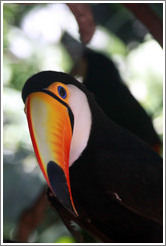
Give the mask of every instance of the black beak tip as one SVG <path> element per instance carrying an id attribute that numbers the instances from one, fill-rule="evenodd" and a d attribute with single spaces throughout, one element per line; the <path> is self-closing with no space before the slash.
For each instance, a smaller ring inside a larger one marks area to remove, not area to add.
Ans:
<path id="1" fill-rule="evenodd" d="M 53 192 L 62 205 L 68 210 L 75 216 L 76 216 L 76 212 L 75 212 L 71 202 L 70 195 L 67 184 L 66 178 L 64 172 L 61 167 L 54 162 L 55 161 L 50 161 L 47 166 L 47 172 L 50 184 Z"/>

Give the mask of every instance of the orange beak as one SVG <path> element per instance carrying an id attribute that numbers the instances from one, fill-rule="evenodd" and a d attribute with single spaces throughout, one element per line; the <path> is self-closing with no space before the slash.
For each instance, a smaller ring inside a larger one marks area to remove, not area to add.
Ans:
<path id="1" fill-rule="evenodd" d="M 74 205 L 71 190 L 69 176 L 69 159 L 70 147 L 72 136 L 72 127 L 74 118 L 72 112 L 67 104 L 66 105 L 59 100 L 59 98 L 50 94 L 49 91 L 44 90 L 39 92 L 35 92 L 29 95 L 26 101 L 26 109 L 28 124 L 33 145 L 36 156 L 41 169 L 46 180 L 50 188 L 59 201 L 61 202 L 63 206 L 76 215 L 78 215 Z"/>

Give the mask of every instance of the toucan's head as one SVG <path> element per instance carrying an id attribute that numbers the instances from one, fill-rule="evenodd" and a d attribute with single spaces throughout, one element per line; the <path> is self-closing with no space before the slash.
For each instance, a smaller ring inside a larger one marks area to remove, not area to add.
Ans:
<path id="1" fill-rule="evenodd" d="M 31 137 L 34 149 L 39 165 L 48 184 L 52 191 L 62 204 L 66 208 L 71 212 L 77 215 L 77 213 L 72 196 L 70 185 L 69 172 L 69 168 L 79 157 L 85 148 L 89 138 L 91 126 L 91 114 L 88 102 L 84 88 L 78 81 L 71 76 L 65 73 L 50 71 L 44 71 L 34 75 L 26 81 L 22 91 L 22 97 L 25 104 L 25 112 L 27 116 L 28 124 Z"/>

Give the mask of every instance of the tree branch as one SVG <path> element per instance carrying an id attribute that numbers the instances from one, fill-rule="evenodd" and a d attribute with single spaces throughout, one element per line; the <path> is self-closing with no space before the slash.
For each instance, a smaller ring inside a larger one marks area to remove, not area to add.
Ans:
<path id="1" fill-rule="evenodd" d="M 95 29 L 95 24 L 92 12 L 89 4 L 85 3 L 67 3 L 68 6 L 74 15 L 77 21 L 79 28 L 79 30 L 81 37 L 82 42 L 86 44 L 87 43 L 90 41 L 94 33 Z"/>
<path id="2" fill-rule="evenodd" d="M 163 44 L 163 23 L 148 5 L 147 3 L 123 3 L 123 5 L 129 9 L 135 16 L 137 18 L 147 27 L 149 31 L 152 35 L 158 42 L 161 46 L 162 48 Z"/>
<path id="3" fill-rule="evenodd" d="M 20 218 L 18 226 L 15 237 L 18 240 L 23 242 L 27 242 L 30 235 L 37 227 L 42 221 L 44 217 L 46 208 L 47 208 L 48 204 L 47 198 L 45 193 L 46 193 L 45 189 L 44 189 L 39 196 L 33 205 L 33 206 L 23 212 Z"/>

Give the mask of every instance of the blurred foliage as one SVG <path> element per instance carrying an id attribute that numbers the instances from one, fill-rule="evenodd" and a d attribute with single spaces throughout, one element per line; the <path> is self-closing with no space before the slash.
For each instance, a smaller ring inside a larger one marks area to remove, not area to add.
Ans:
<path id="1" fill-rule="evenodd" d="M 21 97 L 21 90 L 27 78 L 39 71 L 48 69 L 68 72 L 73 65 L 73 61 L 61 41 L 61 37 L 65 31 L 69 32 L 75 38 L 79 41 L 79 36 L 77 23 L 65 4 L 43 4 L 9 3 L 5 2 L 3 6 L 3 50 L 4 54 L 3 67 L 3 103 L 4 135 L 3 139 L 4 149 L 3 185 L 4 203 L 3 215 L 4 223 L 4 237 L 12 239 L 21 213 L 32 204 L 43 188 L 45 183 L 34 156 L 24 111 L 24 106 Z M 128 85 L 131 91 L 153 118 L 154 125 L 158 133 L 162 137 L 162 109 L 163 55 L 162 50 L 158 44 L 150 35 L 145 27 L 126 9 L 120 3 L 105 4 L 91 3 L 97 26 L 97 30 L 92 40 L 88 46 L 93 49 L 98 50 L 110 56 L 116 63 L 124 80 Z M 71 243 L 75 242 L 57 214 L 53 212 L 48 208 L 44 220 L 30 238 L 28 242 L 40 242 L 47 243 L 51 242 L 62 243 Z M 151 3 L 152 8 L 156 11 L 160 18 L 162 18 L 162 4 L 155 4 Z M 87 242 L 93 242 L 93 239 L 88 238 Z"/>

